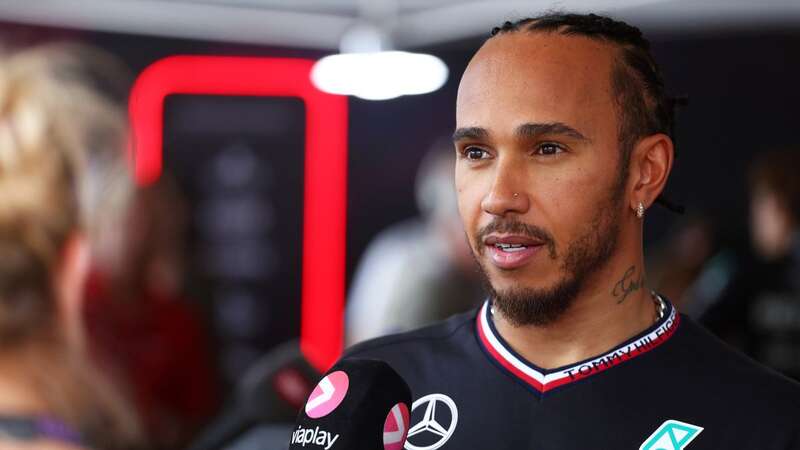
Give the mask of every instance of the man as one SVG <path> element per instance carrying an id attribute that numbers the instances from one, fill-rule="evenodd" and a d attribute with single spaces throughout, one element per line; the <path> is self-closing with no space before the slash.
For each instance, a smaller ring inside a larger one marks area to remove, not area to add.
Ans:
<path id="1" fill-rule="evenodd" d="M 556 15 L 504 24 L 478 51 L 463 74 L 457 98 L 456 183 L 460 213 L 471 248 L 488 281 L 490 300 L 476 312 L 455 317 L 431 328 L 366 343 L 349 351 L 348 357 L 385 359 L 408 381 L 415 399 L 406 449 L 671 449 L 800 449 L 800 387 L 734 353 L 675 310 L 666 299 L 645 289 L 642 242 L 643 216 L 664 189 L 673 161 L 670 109 L 657 68 L 638 29 L 597 15 Z"/>

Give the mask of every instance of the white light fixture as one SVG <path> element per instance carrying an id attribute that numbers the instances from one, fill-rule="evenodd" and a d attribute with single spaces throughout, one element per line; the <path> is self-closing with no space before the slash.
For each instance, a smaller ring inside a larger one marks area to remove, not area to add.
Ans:
<path id="1" fill-rule="evenodd" d="M 448 69 L 444 62 L 432 55 L 390 50 L 391 46 L 388 39 L 377 27 L 363 24 L 352 28 L 342 38 L 340 46 L 341 53 L 325 57 L 319 60 L 312 69 L 311 78 L 315 86 L 325 92 L 344 95 L 350 95 L 369 100 L 384 100 L 406 95 L 422 94 L 432 92 L 440 88 L 447 81 Z"/>

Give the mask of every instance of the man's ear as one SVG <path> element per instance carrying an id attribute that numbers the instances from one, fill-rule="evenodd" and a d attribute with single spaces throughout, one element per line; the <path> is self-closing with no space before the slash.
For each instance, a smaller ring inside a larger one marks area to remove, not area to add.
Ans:
<path id="1" fill-rule="evenodd" d="M 85 285 L 90 269 L 90 249 L 88 241 L 85 235 L 79 232 L 73 232 L 66 241 L 61 251 L 59 260 L 53 277 L 53 283 L 59 314 L 66 333 L 72 344 L 82 346 L 84 342 L 83 320 L 82 319 Z"/>
<path id="2" fill-rule="evenodd" d="M 674 146 L 671 138 L 663 133 L 659 133 L 642 138 L 634 149 L 631 156 L 629 181 L 632 187 L 630 198 L 630 208 L 635 210 L 641 201 L 647 209 L 653 204 L 664 188 L 670 173 L 674 159 Z"/>

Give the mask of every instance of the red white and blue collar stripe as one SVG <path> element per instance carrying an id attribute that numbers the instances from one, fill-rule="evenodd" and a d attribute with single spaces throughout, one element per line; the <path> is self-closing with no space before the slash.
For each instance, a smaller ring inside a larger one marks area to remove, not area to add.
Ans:
<path id="1" fill-rule="evenodd" d="M 652 326 L 635 337 L 603 354 L 571 365 L 548 370 L 539 368 L 527 361 L 515 352 L 499 334 L 493 324 L 489 300 L 484 304 L 477 316 L 477 331 L 480 343 L 490 358 L 519 379 L 541 393 L 581 380 L 606 370 L 651 351 L 665 342 L 673 335 L 679 324 L 680 316 L 672 305 L 665 300 L 667 310 L 664 316 Z"/>

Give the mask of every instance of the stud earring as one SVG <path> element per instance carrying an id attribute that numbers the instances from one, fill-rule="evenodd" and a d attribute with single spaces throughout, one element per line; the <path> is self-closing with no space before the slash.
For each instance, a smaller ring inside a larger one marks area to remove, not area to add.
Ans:
<path id="1" fill-rule="evenodd" d="M 513 197 L 516 198 L 520 195 L 517 193 L 513 193 Z"/>
<path id="2" fill-rule="evenodd" d="M 643 219 L 643 218 L 645 214 L 645 207 L 641 200 L 635 210 L 636 215 L 638 219 Z"/>

